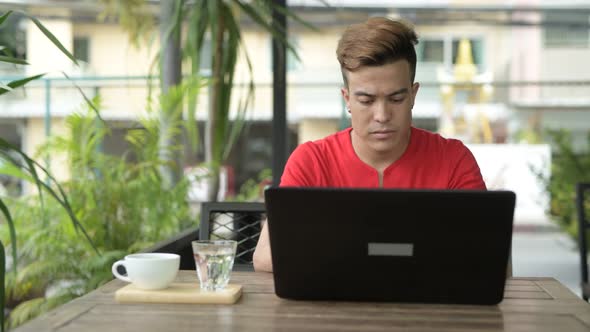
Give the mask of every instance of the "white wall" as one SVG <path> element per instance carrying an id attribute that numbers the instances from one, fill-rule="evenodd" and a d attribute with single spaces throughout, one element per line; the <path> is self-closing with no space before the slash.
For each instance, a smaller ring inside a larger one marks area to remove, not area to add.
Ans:
<path id="1" fill-rule="evenodd" d="M 298 143 L 301 144 L 309 141 L 313 141 L 324 137 L 334 133 L 338 131 L 338 122 L 334 120 L 322 119 L 304 119 L 299 122 L 298 134 Z"/>
<path id="2" fill-rule="evenodd" d="M 27 20 L 27 59 L 30 64 L 27 68 L 28 75 L 43 73 L 49 73 L 49 76 L 58 76 L 63 77 L 59 71 L 69 72 L 73 66 L 71 60 L 62 53 L 37 27 L 33 22 Z M 73 30 L 72 23 L 66 19 L 45 19 L 40 22 L 55 35 L 55 36 L 67 50 L 72 51 L 73 37 Z"/>
<path id="3" fill-rule="evenodd" d="M 512 27 L 509 38 L 512 52 L 510 66 L 510 79 L 517 81 L 537 81 L 540 79 L 541 53 L 541 29 L 537 26 Z M 521 87 L 510 88 L 510 94 L 511 100 L 537 100 L 540 96 L 540 88 L 535 86 Z M 516 21 L 528 21 L 533 22 L 542 20 L 540 13 L 528 12 L 517 12 L 512 14 L 512 19 Z M 517 0 L 515 5 L 524 6 L 538 6 L 538 0 Z"/>
<path id="4" fill-rule="evenodd" d="M 569 48 L 560 49 L 544 49 L 542 53 L 543 57 L 540 67 L 541 80 L 552 81 L 590 81 L 590 61 L 572 60 L 575 59 L 590 59 L 590 48 L 581 49 Z M 590 85 L 583 86 L 564 86 L 560 87 L 552 86 L 542 88 L 542 96 L 548 99 L 567 98 L 586 99 L 590 105 Z"/>
<path id="5" fill-rule="evenodd" d="M 27 125 L 25 133 L 25 137 L 23 137 L 23 151 L 34 158 L 40 146 L 46 142 L 45 122 L 43 118 L 29 118 L 27 121 Z M 57 179 L 67 179 L 69 175 L 69 171 L 66 166 L 67 165 L 65 156 L 61 155 L 53 154 L 50 159 L 50 170 L 53 176 Z M 63 118 L 52 118 L 51 123 L 50 132 L 52 136 L 66 134 L 67 130 L 65 122 Z"/>
<path id="6" fill-rule="evenodd" d="M 491 190 L 509 190 L 516 193 L 515 224 L 548 224 L 549 220 L 546 213 L 549 206 L 549 196 L 544 190 L 544 185 L 534 172 L 542 174 L 545 178 L 550 175 L 551 153 L 549 145 L 507 144 L 498 145 L 490 144 L 472 144 L 468 146 L 479 164 L 481 172 L 487 187 Z"/>
<path id="7" fill-rule="evenodd" d="M 155 38 L 150 49 L 146 47 L 138 49 L 131 44 L 127 33 L 118 24 L 80 23 L 76 23 L 74 32 L 75 36 L 85 36 L 90 38 L 90 50 L 89 55 L 92 66 L 92 72 L 97 75 L 105 76 L 112 75 L 124 76 L 143 75 L 147 75 L 149 71 L 149 67 L 159 47 L 159 39 Z M 143 42 L 142 45 L 147 45 L 147 42 Z"/>

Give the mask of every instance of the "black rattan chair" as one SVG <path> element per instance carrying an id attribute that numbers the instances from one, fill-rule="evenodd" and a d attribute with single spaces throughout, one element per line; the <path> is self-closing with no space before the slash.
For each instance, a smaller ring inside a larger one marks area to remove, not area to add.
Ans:
<path id="1" fill-rule="evenodd" d="M 234 266 L 234 270 L 244 270 L 249 271 L 253 270 L 252 255 L 256 246 L 261 229 L 261 221 L 266 218 L 264 203 L 236 202 L 202 202 L 200 225 L 186 230 L 169 239 L 157 243 L 141 252 L 158 252 L 175 253 L 181 255 L 180 270 L 195 270 L 195 265 L 191 242 L 198 239 L 227 239 L 236 240 L 238 244 Z"/>
<path id="2" fill-rule="evenodd" d="M 587 193 L 590 189 L 590 183 L 578 183 L 576 189 L 577 193 L 576 206 L 578 218 L 578 223 L 579 249 L 581 264 L 581 286 L 583 299 L 587 301 L 590 296 L 590 287 L 588 277 L 588 265 L 587 252 L 588 248 L 587 237 L 587 232 L 590 227 L 590 221 L 586 212 L 586 208 L 590 203 L 587 202 L 589 197 Z"/>
<path id="3" fill-rule="evenodd" d="M 266 218 L 265 203 L 247 202 L 204 202 L 201 207 L 201 217 L 199 234 L 199 238 L 203 240 L 212 239 L 221 239 L 234 240 L 238 242 L 236 256 L 234 266 L 234 270 L 253 270 L 252 256 L 259 238 L 261 227 L 261 222 Z"/>

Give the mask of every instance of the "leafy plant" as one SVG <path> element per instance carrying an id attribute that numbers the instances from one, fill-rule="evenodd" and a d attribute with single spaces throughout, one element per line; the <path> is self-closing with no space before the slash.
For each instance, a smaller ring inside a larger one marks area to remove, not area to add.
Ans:
<path id="1" fill-rule="evenodd" d="M 110 267 L 114 261 L 128 253 L 140 250 L 168 237 L 193 224 L 190 220 L 188 206 L 186 202 L 188 183 L 185 179 L 169 190 L 164 186 L 158 168 L 161 164 L 158 154 L 159 121 L 152 119 L 143 119 L 140 127 L 129 131 L 126 138 L 137 161 L 132 163 L 126 161 L 126 156 L 112 156 L 100 151 L 100 144 L 111 131 L 98 118 L 96 114 L 88 109 L 87 113 L 70 115 L 66 121 L 69 132 L 68 136 L 54 137 L 41 149 L 40 157 L 50 153 L 63 153 L 67 155 L 71 179 L 60 183 L 71 198 L 71 208 L 93 240 L 102 255 L 93 254 L 86 241 L 78 235 L 72 225 L 65 222 L 69 216 L 54 202 L 47 199 L 44 209 L 35 197 L 25 197 L 13 200 L 12 204 L 19 231 L 16 239 L 21 243 L 18 252 L 18 273 L 8 279 L 7 288 L 10 301 L 22 302 L 15 307 L 10 316 L 10 325 L 15 326 L 45 311 L 94 289 L 111 279 Z M 92 104 L 100 106 L 99 100 L 95 99 Z M 1 234 L 2 239 L 8 238 L 5 232 Z"/>
<path id="2" fill-rule="evenodd" d="M 0 157 L 5 161 L 21 167 L 21 176 L 35 184 L 38 191 L 41 206 L 43 206 L 43 191 L 50 195 L 64 210 L 70 219 L 75 230 L 83 233 L 86 239 L 96 252 L 98 251 L 72 211 L 68 199 L 63 190 L 47 170 L 19 149 L 0 138 Z M 0 198 L 0 209 L 10 236 L 13 271 L 16 275 L 18 265 L 16 232 L 13 219 L 9 210 L 4 201 Z M 5 299 L 6 259 L 4 247 L 4 243 L 0 243 L 0 313 L 0 330 L 5 331 Z M 77 65 L 77 60 L 73 56 L 59 41 L 39 20 L 24 13 L 19 13 L 32 21 L 43 34 L 63 53 Z M 46 74 L 39 74 L 15 80 L 5 83 L 0 83 L 0 96 L 44 76 Z M 15 57 L 8 52 L 4 45 L 0 45 L 0 62 L 18 65 L 27 65 L 27 61 Z M 0 16 L 0 26 L 9 18 L 13 11 L 8 11 Z M 42 177 L 48 180 L 43 182 Z"/>
<path id="3" fill-rule="evenodd" d="M 255 201 L 259 201 L 263 199 L 263 195 L 264 187 L 272 183 L 272 171 L 267 168 L 258 173 L 257 178 L 250 178 L 241 186 L 239 191 L 237 195 L 230 200 L 234 201 L 243 202 Z"/>
<path id="4" fill-rule="evenodd" d="M 571 133 L 565 130 L 550 130 L 546 132 L 552 144 L 553 152 L 552 158 L 551 173 L 549 178 L 540 177 L 545 182 L 546 190 L 550 195 L 550 204 L 549 213 L 553 216 L 555 221 L 559 227 L 573 238 L 576 243 L 578 239 L 578 226 L 575 202 L 576 200 L 576 184 L 580 182 L 590 182 L 590 131 L 588 134 L 588 148 L 584 151 L 574 151 L 572 141 Z"/>
<path id="5" fill-rule="evenodd" d="M 166 191 L 158 168 L 165 164 L 160 157 L 180 148 L 179 146 L 158 146 L 154 141 L 181 134 L 179 122 L 142 121 L 143 127 L 132 131 L 127 138 L 140 162 L 130 165 L 123 159 L 96 153 L 96 146 L 108 132 L 108 128 L 95 125 L 101 123 L 98 109 L 89 103 L 95 113 L 90 122 L 88 115 L 69 118 L 71 137 L 54 139 L 42 153 L 65 151 L 69 152 L 72 179 L 59 184 L 40 164 L 2 140 L 0 154 L 15 166 L 4 171 L 36 184 L 39 191 L 38 196 L 7 200 L 17 217 L 13 219 L 2 199 L 0 204 L 7 226 L 2 229 L 1 239 L 12 246 L 12 259 L 9 263 L 14 272 L 6 281 L 10 301 L 23 301 L 12 311 L 11 324 L 15 325 L 37 314 L 90 290 L 110 278 L 109 265 L 122 254 L 142 248 L 185 227 L 188 210 L 185 203 L 187 183 L 183 180 Z M 217 179 L 215 175 L 222 158 L 227 155 L 239 131 L 245 111 L 252 103 L 254 83 L 251 78 L 244 96 L 238 104 L 238 120 L 231 126 L 229 111 L 236 61 L 244 43 L 238 26 L 238 13 L 243 12 L 258 25 L 287 44 L 284 33 L 270 23 L 272 1 L 190 1 L 179 0 L 172 2 L 176 9 L 175 22 L 168 22 L 169 35 L 181 33 L 186 20 L 189 31 L 183 54 L 190 67 L 186 72 L 190 79 L 171 89 L 161 97 L 159 105 L 163 115 L 174 115 L 173 119 L 182 119 L 184 98 L 198 95 L 194 88 L 202 85 L 199 60 L 206 36 L 211 35 L 213 70 L 212 76 L 213 92 L 206 140 L 208 163 L 214 171 L 212 178 Z M 0 94 L 6 93 L 44 75 L 40 74 L 0 85 Z M 76 63 L 75 59 L 43 25 L 33 17 L 27 16 L 67 56 Z M 196 98 L 190 98 L 187 129 L 194 128 Z M 136 12 L 131 5 L 145 2 L 141 0 L 130 2 L 112 0 L 111 3 L 127 3 L 128 15 Z M 0 61 L 25 65 L 24 60 L 8 57 L 0 57 Z M 276 8 L 289 16 L 298 19 L 283 8 Z M 0 17 L 0 25 L 9 16 L 9 12 Z M 248 59 L 249 74 L 252 78 L 252 68 Z M 18 152 L 18 158 L 10 157 L 13 152 Z M 4 286 L 0 298 L 4 300 Z M 20 231 L 15 233 L 15 222 Z M 2 280 L 5 275 L 2 263 Z M 17 251 L 17 241 L 22 243 Z M 5 321 L 0 321 L 3 330 Z M 3 249 L 0 258 L 4 259 Z"/>
<path id="6" fill-rule="evenodd" d="M 68 125 L 71 130 L 70 136 L 53 138 L 42 150 L 40 157 L 51 152 L 61 152 L 69 155 L 70 180 L 58 183 L 44 167 L 15 147 L 0 138 L 0 157 L 7 162 L 2 164 L 2 173 L 32 182 L 38 189 L 38 196 L 15 198 L 4 198 L 0 203 L 6 227 L 0 228 L 0 239 L 11 246 L 12 258 L 7 262 L 13 271 L 5 281 L 4 245 L 0 246 L 1 281 L 0 296 L 0 309 L 4 311 L 6 294 L 11 306 L 16 305 L 10 316 L 10 325 L 15 326 L 43 312 L 97 287 L 111 278 L 109 265 L 126 253 L 141 249 L 186 227 L 188 210 L 186 199 L 187 182 L 182 181 L 172 188 L 164 186 L 157 169 L 162 163 L 159 158 L 163 151 L 157 143 L 161 136 L 178 133 L 179 123 L 170 122 L 164 132 L 158 121 L 147 119 L 141 121 L 141 126 L 131 131 L 127 137 L 139 162 L 134 164 L 127 163 L 125 159 L 98 153 L 100 141 L 111 132 L 102 120 L 95 101 L 90 101 L 79 89 L 94 115 L 75 115 L 68 118 Z M 202 81 L 188 80 L 161 95 L 159 101 L 162 108 L 172 113 L 182 113 L 186 95 L 198 94 Z M 67 56 L 76 64 L 75 59 L 38 20 L 23 13 Z M 40 74 L 0 85 L 0 94 L 6 93 L 44 75 Z M 27 61 L 0 55 L 0 61 L 25 65 Z M 0 17 L 1 25 L 12 12 L 8 12 Z M 0 315 L 0 327 L 5 328 L 4 315 Z M 9 203 L 15 217 L 13 218 L 5 203 Z M 182 148 L 179 146 L 169 146 L 169 150 Z"/>
<path id="7" fill-rule="evenodd" d="M 59 41 L 39 20 L 34 17 L 23 13 L 19 13 L 23 16 L 29 18 L 46 37 L 65 55 L 76 64 L 78 64 L 77 60 L 74 57 Z M 16 88 L 21 87 L 32 81 L 36 80 L 44 76 L 46 74 L 39 74 L 28 77 L 11 81 L 5 84 L 3 83 L 0 84 L 0 95 L 11 91 Z M 13 56 L 7 53 L 3 45 L 0 45 L 2 48 L 0 51 L 5 54 L 0 55 L 0 62 L 16 64 L 17 65 L 28 65 L 27 61 Z M 8 11 L 0 16 L 0 24 L 1 26 L 14 11 Z"/>
<path id="8" fill-rule="evenodd" d="M 180 36 L 183 30 L 186 34 L 182 48 L 183 61 L 188 66 L 182 71 L 189 77 L 200 78 L 202 60 L 208 60 L 211 64 L 211 85 L 205 132 L 205 163 L 210 169 L 209 200 L 216 200 L 219 184 L 219 168 L 227 158 L 238 135 L 243 126 L 246 112 L 254 101 L 254 86 L 252 65 L 244 44 L 244 40 L 239 23 L 241 15 L 245 16 L 258 28 L 272 35 L 297 56 L 296 51 L 289 42 L 284 30 L 272 23 L 272 12 L 275 10 L 311 29 L 315 29 L 286 8 L 279 6 L 268 0 L 224 0 L 216 1 L 200 0 L 194 1 L 177 0 L 168 2 L 166 6 L 172 6 L 175 14 L 171 22 L 162 22 L 168 30 L 168 36 Z M 133 40 L 137 40 L 137 35 L 146 29 L 143 15 L 133 16 L 132 12 L 146 13 L 144 1 L 136 0 L 131 3 L 123 0 L 101 0 L 106 6 L 106 11 L 111 14 L 118 12 L 113 8 L 120 8 L 118 14 L 124 27 L 129 31 Z M 246 63 L 247 71 L 247 81 L 245 90 L 238 100 L 235 121 L 231 121 L 230 112 L 238 55 L 243 55 Z M 187 116 L 188 130 L 194 130 L 195 116 L 197 99 L 192 99 Z M 210 59 L 202 59 L 205 45 L 210 42 Z M 160 45 L 167 45 L 163 40 Z"/>

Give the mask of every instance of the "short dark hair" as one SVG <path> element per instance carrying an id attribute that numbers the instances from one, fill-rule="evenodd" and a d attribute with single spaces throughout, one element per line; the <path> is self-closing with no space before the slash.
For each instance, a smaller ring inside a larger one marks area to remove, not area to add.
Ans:
<path id="1" fill-rule="evenodd" d="M 378 66 L 391 63 L 401 59 L 408 60 L 410 67 L 411 82 L 415 81 L 416 61 L 417 61 L 415 47 L 418 42 L 418 37 L 412 25 L 408 22 L 381 17 L 372 17 L 363 23 L 351 25 L 347 28 L 339 41 L 337 49 L 337 58 L 340 64 L 345 85 L 348 85 L 345 70 L 354 71 L 364 66 Z"/>

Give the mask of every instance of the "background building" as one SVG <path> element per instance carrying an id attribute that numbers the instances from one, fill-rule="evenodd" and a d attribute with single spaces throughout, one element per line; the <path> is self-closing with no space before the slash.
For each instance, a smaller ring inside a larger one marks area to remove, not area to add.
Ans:
<path id="1" fill-rule="evenodd" d="M 453 122 L 453 130 L 447 134 L 464 139 L 468 143 L 519 143 L 544 128 L 566 128 L 573 132 L 576 146 L 583 148 L 590 123 L 590 50 L 589 22 L 590 2 L 531 0 L 509 1 L 444 0 L 432 1 L 328 1 L 329 7 L 319 1 L 292 0 L 288 4 L 303 18 L 319 28 L 316 33 L 292 21 L 289 26 L 290 40 L 299 52 L 299 60 L 290 54 L 288 61 L 288 118 L 292 148 L 302 142 L 322 137 L 349 124 L 340 94 L 341 76 L 335 53 L 338 38 L 347 25 L 363 21 L 371 16 L 401 17 L 415 23 L 419 35 L 417 79 L 422 84 L 414 110 L 414 125 L 435 131 L 443 128 L 446 114 Z M 139 48 L 131 44 L 128 36 L 116 22 L 96 20 L 102 9 L 97 1 L 1 1 L 0 10 L 22 9 L 38 17 L 83 64 L 75 68 L 42 34 L 29 20 L 18 20 L 4 27 L 0 36 L 3 43 L 14 37 L 15 52 L 29 61 L 32 66 L 24 68 L 9 66 L 0 69 L 1 76 L 19 76 L 47 72 L 46 79 L 0 98 L 0 134 L 32 155 L 47 136 L 64 132 L 64 116 L 84 108 L 83 99 L 72 83 L 64 78 L 60 71 L 66 71 L 89 96 L 100 94 L 103 100 L 101 113 L 113 128 L 113 136 L 103 144 L 105 151 L 120 155 L 125 148 L 123 135 L 138 117 L 147 116 L 147 80 L 158 43 L 157 38 L 142 42 Z M 244 20 L 243 32 L 253 65 L 257 86 L 255 104 L 248 114 L 248 125 L 227 163 L 232 167 L 232 191 L 270 165 L 271 151 L 270 137 L 272 108 L 271 38 Z M 461 63 L 472 75 L 465 79 L 457 67 L 462 40 L 468 43 L 466 63 Z M 188 155 L 186 166 L 195 166 L 202 159 L 200 155 Z M 203 92 L 199 123 L 205 119 L 206 90 Z M 51 170 L 59 176 L 68 176 L 55 164 Z M 245 73 L 245 64 L 242 60 L 240 73 Z"/>

